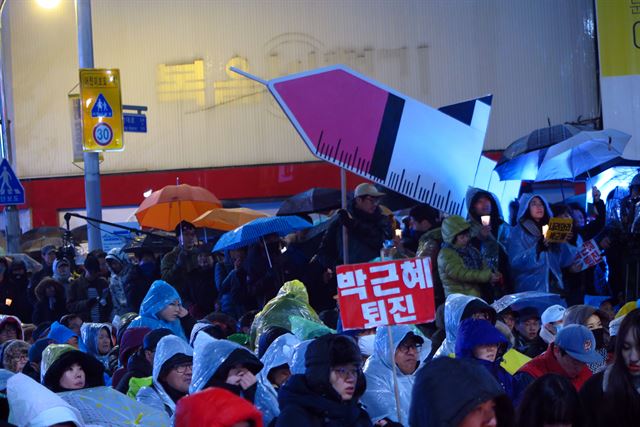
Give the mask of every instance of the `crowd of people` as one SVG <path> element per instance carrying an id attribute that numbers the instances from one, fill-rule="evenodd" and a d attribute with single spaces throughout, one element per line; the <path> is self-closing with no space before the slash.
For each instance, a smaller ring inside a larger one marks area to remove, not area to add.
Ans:
<path id="1" fill-rule="evenodd" d="M 631 184 L 629 198 L 623 201 L 622 234 L 611 230 L 605 203 L 595 188 L 593 211 L 588 215 L 579 205 L 549 205 L 541 194 L 523 194 L 508 220 L 503 219 L 496 196 L 473 188 L 467 196 L 468 216 L 446 215 L 426 205 L 415 206 L 401 222 L 381 209 L 380 201 L 384 194 L 371 184 L 358 185 L 348 209 L 337 211 L 317 233 L 311 228 L 287 236 L 267 235 L 259 243 L 217 254 L 198 240 L 197 228 L 185 220 L 176 226 L 177 246 L 165 253 L 143 246 L 130 253 L 118 249 L 89 252 L 80 266 L 61 249 L 49 245 L 41 250 L 42 269 L 31 273 L 20 260 L 0 259 L 0 425 L 39 426 L 81 426 L 109 424 L 108 404 L 89 410 L 77 404 L 77 393 L 99 391 L 106 401 L 125 401 L 138 412 L 131 424 L 190 426 L 319 426 L 512 427 L 636 425 L 640 416 L 640 308 L 624 289 L 626 284 L 607 280 L 607 257 L 584 269 L 576 259 L 583 242 L 593 239 L 606 253 L 634 240 L 635 209 L 640 198 L 640 175 Z M 336 265 L 376 261 L 382 256 L 431 258 L 437 311 L 433 323 L 386 326 L 362 330 L 342 330 L 336 299 Z M 542 229 L 554 215 L 573 219 L 573 230 L 562 243 L 548 240 Z M 527 303 L 532 290 L 554 296 L 563 304 Z M 343 253 L 342 226 L 348 231 L 348 254 Z M 507 295 L 514 296 L 510 304 L 495 305 Z"/>

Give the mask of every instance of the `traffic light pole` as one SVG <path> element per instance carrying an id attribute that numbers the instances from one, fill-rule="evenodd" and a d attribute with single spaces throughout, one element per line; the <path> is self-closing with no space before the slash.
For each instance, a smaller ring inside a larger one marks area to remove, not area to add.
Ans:
<path id="1" fill-rule="evenodd" d="M 102 220 L 102 214 L 100 179 L 99 153 L 93 152 L 84 152 L 84 171 L 85 191 L 86 209 L 87 217 Z M 90 0 L 76 0 L 76 11 L 78 35 L 78 42 L 79 68 L 94 68 L 93 44 L 92 37 L 91 4 Z M 102 243 L 99 227 L 87 227 L 89 250 L 102 249 Z"/>

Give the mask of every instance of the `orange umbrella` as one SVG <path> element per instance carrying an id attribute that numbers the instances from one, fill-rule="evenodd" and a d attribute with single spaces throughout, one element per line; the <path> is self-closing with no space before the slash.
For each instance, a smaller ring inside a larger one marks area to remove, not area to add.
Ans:
<path id="1" fill-rule="evenodd" d="M 221 203 L 210 191 L 200 187 L 182 184 L 178 185 L 170 185 L 154 192 L 142 202 L 134 214 L 142 227 L 154 228 L 172 232 L 181 220 L 192 222 L 201 215 L 210 210 L 223 207 Z"/>
<path id="2" fill-rule="evenodd" d="M 233 208 L 227 209 L 224 208 L 220 209 L 214 209 L 205 213 L 193 221 L 193 224 L 198 227 L 204 227 L 224 231 L 229 231 L 234 229 L 258 218 L 270 216 L 265 213 L 247 208 Z"/>

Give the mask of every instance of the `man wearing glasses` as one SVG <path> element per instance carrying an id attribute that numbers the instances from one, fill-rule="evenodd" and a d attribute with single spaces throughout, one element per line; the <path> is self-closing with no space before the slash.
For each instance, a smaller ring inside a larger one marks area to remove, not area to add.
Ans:
<path id="1" fill-rule="evenodd" d="M 390 221 L 382 212 L 379 206 L 381 198 L 386 194 L 381 192 L 371 183 L 362 183 L 356 187 L 353 199 L 346 210 L 340 209 L 325 235 L 318 253 L 318 260 L 325 269 L 329 269 L 331 273 L 335 272 L 335 265 L 344 264 L 344 257 L 342 251 L 342 226 L 346 226 L 348 233 L 348 260 L 349 264 L 368 262 L 380 256 L 380 251 L 385 240 L 393 239 Z"/>
<path id="2" fill-rule="evenodd" d="M 382 421 L 381 425 L 396 423 L 407 425 L 412 390 L 415 377 L 423 359 L 421 349 L 426 340 L 421 336 L 416 334 L 410 326 L 404 325 L 397 325 L 389 327 L 378 327 L 376 334 L 375 349 L 374 354 L 365 362 L 364 371 L 367 382 L 367 388 L 362 398 L 362 402 L 374 423 Z M 392 359 L 395 365 L 398 391 L 399 412 L 396 402 Z M 395 347 L 390 349 L 389 330 Z M 397 419 L 400 412 L 401 419 Z"/>

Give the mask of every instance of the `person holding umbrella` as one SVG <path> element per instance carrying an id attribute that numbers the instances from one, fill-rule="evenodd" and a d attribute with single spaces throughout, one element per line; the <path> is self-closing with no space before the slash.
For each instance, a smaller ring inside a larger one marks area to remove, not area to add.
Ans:
<path id="1" fill-rule="evenodd" d="M 186 302 L 190 300 L 188 289 L 189 277 L 198 267 L 198 255 L 196 248 L 198 241 L 196 233 L 196 228 L 190 223 L 183 220 L 176 226 L 175 231 L 179 241 L 178 245 L 164 256 L 161 261 L 161 278 L 173 286 L 178 292 L 187 307 L 188 305 Z"/>

